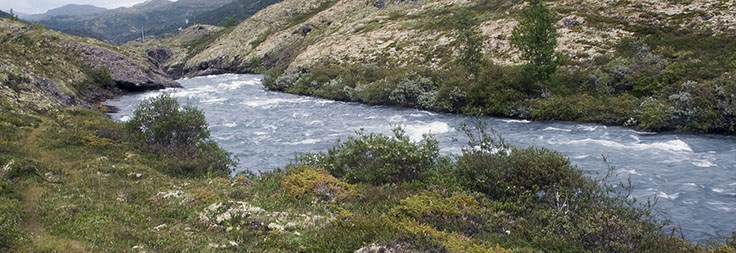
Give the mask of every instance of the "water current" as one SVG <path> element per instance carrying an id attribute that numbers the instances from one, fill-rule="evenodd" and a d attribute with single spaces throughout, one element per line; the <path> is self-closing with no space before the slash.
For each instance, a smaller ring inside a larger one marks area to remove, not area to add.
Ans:
<path id="1" fill-rule="evenodd" d="M 123 96 L 107 103 L 120 109 L 118 113 L 110 114 L 115 119 L 124 121 L 130 118 L 136 105 L 163 92 L 169 93 L 183 103 L 193 105 L 203 110 L 211 127 L 212 137 L 223 147 L 239 157 L 238 171 L 267 171 L 282 167 L 292 161 L 297 153 L 325 151 L 340 138 L 344 139 L 362 129 L 366 132 L 390 134 L 393 127 L 402 126 L 413 140 L 421 140 L 423 134 L 431 133 L 439 140 L 442 153 L 446 155 L 459 154 L 466 143 L 465 134 L 457 129 L 462 122 L 471 123 L 477 119 L 459 115 L 443 114 L 418 110 L 340 102 L 267 91 L 262 85 L 260 75 L 219 75 L 178 80 L 184 88 L 149 92 Z M 536 122 L 487 117 L 482 119 L 501 134 L 511 144 L 522 147 L 531 146 L 551 148 L 562 153 L 591 177 L 604 173 L 607 168 L 601 157 L 606 156 L 621 181 L 630 177 L 634 187 L 633 196 L 641 200 L 657 198 L 656 213 L 663 219 L 670 219 L 673 225 L 681 226 L 686 238 L 693 241 L 711 240 L 736 230 L 736 138 L 720 135 L 681 134 L 640 132 L 629 128 L 566 122 Z"/>

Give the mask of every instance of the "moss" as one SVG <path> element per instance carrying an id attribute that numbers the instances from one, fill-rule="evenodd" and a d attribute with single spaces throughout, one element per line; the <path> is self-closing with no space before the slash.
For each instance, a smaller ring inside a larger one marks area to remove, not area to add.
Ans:
<path id="1" fill-rule="evenodd" d="M 426 216 L 441 216 L 447 218 L 456 216 L 467 215 L 474 213 L 481 206 L 473 197 L 466 194 L 461 194 L 448 198 L 444 198 L 428 194 L 421 194 L 412 196 L 401 201 L 401 205 L 392 209 L 391 213 L 395 216 L 399 217 L 403 215 L 417 219 Z"/>
<path id="2" fill-rule="evenodd" d="M 492 246 L 486 246 L 464 235 L 456 233 L 440 231 L 428 225 L 419 223 L 414 221 L 405 220 L 403 221 L 387 221 L 396 226 L 400 230 L 411 235 L 416 236 L 428 241 L 450 252 L 486 253 L 509 253 L 514 251 L 502 248 L 498 245 Z"/>
<path id="3" fill-rule="evenodd" d="M 339 180 L 331 175 L 325 170 L 321 168 L 317 168 L 306 166 L 300 166 L 295 168 L 290 169 L 288 174 L 281 183 L 281 186 L 289 196 L 296 198 L 311 197 L 315 197 L 340 200 L 351 197 L 355 194 L 354 186 Z"/>

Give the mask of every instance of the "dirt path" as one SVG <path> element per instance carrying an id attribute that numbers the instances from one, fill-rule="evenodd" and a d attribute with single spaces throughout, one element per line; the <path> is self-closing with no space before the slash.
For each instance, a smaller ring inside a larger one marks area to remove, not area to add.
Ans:
<path id="1" fill-rule="evenodd" d="M 47 250 L 63 252 L 88 252 L 83 244 L 79 242 L 62 238 L 49 234 L 41 221 L 38 209 L 40 199 L 50 186 L 50 183 L 41 181 L 35 182 L 32 180 L 28 180 L 17 187 L 20 192 L 23 200 L 23 208 L 26 216 L 24 220 L 23 227 L 27 234 L 31 237 L 32 245 L 47 245 L 47 248 L 35 248 L 32 250 Z M 47 127 L 47 119 L 42 119 L 42 123 L 37 127 L 31 131 L 23 142 L 23 146 L 31 157 L 38 157 L 49 158 L 48 154 L 41 155 L 40 147 L 37 142 L 38 135 Z M 42 158 L 42 163 L 52 162 L 50 161 L 44 161 Z"/>

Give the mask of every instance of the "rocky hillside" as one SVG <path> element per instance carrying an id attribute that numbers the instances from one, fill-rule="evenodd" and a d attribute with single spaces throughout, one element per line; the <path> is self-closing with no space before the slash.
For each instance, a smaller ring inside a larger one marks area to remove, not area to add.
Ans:
<path id="1" fill-rule="evenodd" d="M 111 43 L 120 44 L 133 40 L 141 38 L 143 32 L 148 36 L 174 35 L 179 28 L 189 26 L 191 21 L 200 14 L 220 7 L 231 2 L 231 0 L 182 0 L 174 2 L 166 0 L 152 0 L 127 8 L 120 8 L 99 12 L 92 15 L 58 16 L 46 16 L 36 21 L 53 29 L 79 36 L 90 37 Z"/>
<path id="2" fill-rule="evenodd" d="M 223 36 L 190 60 L 185 67 L 195 73 L 205 64 L 210 68 L 248 68 L 247 59 L 261 58 L 269 65 L 284 65 L 294 68 L 298 66 L 308 66 L 324 58 L 350 62 L 368 62 L 379 57 L 402 64 L 418 63 L 434 67 L 443 67 L 460 47 L 454 43 L 457 31 L 453 26 L 452 14 L 461 9 L 473 9 L 478 15 L 478 24 L 473 28 L 481 32 L 484 38 L 483 49 L 486 57 L 492 62 L 503 65 L 513 65 L 520 64 L 517 50 L 510 46 L 511 29 L 516 25 L 515 16 L 523 6 L 522 1 L 501 1 L 497 0 L 467 1 L 458 0 L 406 1 L 379 0 L 375 1 L 332 0 L 290 0 L 269 7 L 244 22 L 233 31 Z M 718 34 L 736 34 L 736 10 L 732 1 L 704 0 L 683 2 L 638 0 L 632 1 L 610 1 L 586 0 L 582 1 L 552 1 L 548 4 L 559 16 L 558 31 L 560 35 L 558 50 L 576 61 L 587 61 L 599 56 L 612 54 L 615 46 L 621 39 L 635 36 L 641 27 L 670 27 L 684 30 L 693 29 Z"/>
<path id="3" fill-rule="evenodd" d="M 390 0 L 363 1 L 347 0 L 287 0 L 264 9 L 232 29 L 225 30 L 198 42 L 197 50 L 188 50 L 183 62 L 163 62 L 172 73 L 189 76 L 229 72 L 239 73 L 268 71 L 267 87 L 275 90 L 347 101 L 415 107 L 429 110 L 542 120 L 578 121 L 631 126 L 652 131 L 673 130 L 725 133 L 736 133 L 736 109 L 733 105 L 735 86 L 731 75 L 736 69 L 736 2 L 720 0 L 672 1 L 631 0 L 627 1 L 575 0 L 546 1 L 545 6 L 554 14 L 559 70 L 544 84 L 534 83 L 524 74 L 519 50 L 510 41 L 521 12 L 528 4 L 524 1 L 483 0 L 479 1 L 445 0 L 394 1 Z M 463 62 L 469 51 L 477 49 L 479 55 L 474 63 Z M 468 64 L 482 67 L 473 71 L 469 71 Z"/>
<path id="4" fill-rule="evenodd" d="M 63 105 L 89 105 L 106 97 L 117 90 L 137 91 L 179 86 L 150 60 L 120 48 L 111 46 L 95 40 L 75 37 L 51 30 L 38 25 L 31 25 L 7 19 L 0 18 L 0 86 L 1 96 L 16 98 L 2 100 L 3 107 L 21 110 L 32 108 L 47 110 Z"/>

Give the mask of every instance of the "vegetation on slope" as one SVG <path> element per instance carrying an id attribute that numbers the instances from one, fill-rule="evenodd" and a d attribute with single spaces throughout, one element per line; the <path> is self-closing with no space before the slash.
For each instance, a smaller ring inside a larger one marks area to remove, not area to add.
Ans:
<path id="1" fill-rule="evenodd" d="M 46 16 L 37 21 L 53 29 L 79 36 L 86 36 L 116 44 L 122 44 L 129 41 L 139 39 L 143 36 L 156 36 L 173 35 L 181 28 L 195 23 L 187 23 L 200 14 L 220 7 L 230 2 L 229 0 L 186 0 L 173 2 L 165 0 L 155 0 L 146 2 L 127 8 L 120 8 L 102 11 L 91 15 L 63 16 Z"/>
<path id="2" fill-rule="evenodd" d="M 458 1 L 442 0 L 423 2 L 389 1 L 362 2 L 358 1 L 288 0 L 265 8 L 239 25 L 197 41 L 196 50 L 179 51 L 178 61 L 163 64 L 178 77 L 230 72 L 240 73 L 263 72 L 270 76 L 268 86 L 274 90 L 346 101 L 415 107 L 437 111 L 543 120 L 581 121 L 630 126 L 653 131 L 687 131 L 732 134 L 736 132 L 733 102 L 734 40 L 732 4 L 714 0 L 701 0 L 696 3 L 672 1 L 654 3 L 640 0 L 611 3 L 598 1 L 565 1 L 539 2 L 556 32 L 555 52 L 547 54 L 559 71 L 546 71 L 544 84 L 532 79 L 528 62 L 513 39 L 513 30 L 523 19 L 523 1 Z M 621 16 L 632 17 L 624 21 L 615 18 Z"/>
<path id="3" fill-rule="evenodd" d="M 711 34 L 699 31 L 639 24 L 626 24 L 624 29 L 634 34 L 630 37 L 622 39 L 609 54 L 597 56 L 587 61 L 572 61 L 570 56 L 560 56 L 560 71 L 546 71 L 543 84 L 529 66 L 544 66 L 549 69 L 550 64 L 513 65 L 505 66 L 483 58 L 466 57 L 481 42 L 468 39 L 466 23 L 452 20 L 475 20 L 487 14 L 464 11 L 455 11 L 444 23 L 458 32 L 454 41 L 462 49 L 459 57 L 438 69 L 422 62 L 406 63 L 379 57 L 351 63 L 328 57 L 305 67 L 272 66 L 266 84 L 269 89 L 340 100 L 413 107 L 438 111 L 544 120 L 582 121 L 631 126 L 646 130 L 659 131 L 675 130 L 732 134 L 736 133 L 736 108 L 734 104 L 735 84 L 731 73 L 735 72 L 736 44 L 727 34 Z M 614 20 L 589 18 L 588 22 L 596 22 L 598 26 L 622 26 Z M 427 58 L 446 58 L 432 53 Z"/>
<path id="4" fill-rule="evenodd" d="M 228 26 L 224 24 L 228 17 L 236 24 L 241 22 L 254 14 L 270 5 L 280 2 L 282 0 L 263 0 L 259 1 L 243 0 L 237 0 L 213 10 L 202 13 L 192 20 L 193 22 L 198 24 L 221 25 Z"/>
<path id="5" fill-rule="evenodd" d="M 456 160 L 439 156 L 436 142 L 431 137 L 420 143 L 411 143 L 399 128 L 393 136 L 359 134 L 325 153 L 307 154 L 283 170 L 256 175 L 240 174 L 233 178 L 217 173 L 184 173 L 173 166 L 188 158 L 186 154 L 152 153 L 148 150 L 160 150 L 160 143 L 140 136 L 140 130 L 111 120 L 100 112 L 76 107 L 26 115 L 10 114 L 3 110 L 0 131 L 0 217 L 0 249 L 14 252 L 33 252 L 44 251 L 83 252 L 201 251 L 212 252 L 381 252 L 388 249 L 410 252 L 440 251 L 457 252 L 598 252 L 602 251 L 677 252 L 733 252 L 733 245 L 708 244 L 695 245 L 661 231 L 662 225 L 650 213 L 650 207 L 642 206 L 627 198 L 628 187 L 607 185 L 607 179 L 593 180 L 587 178 L 558 153 L 543 149 L 512 147 L 481 128 L 471 131 L 469 145 Z M 158 106 L 169 99 L 160 97 L 149 105 Z M 211 158 L 196 161 L 211 163 Z"/>

